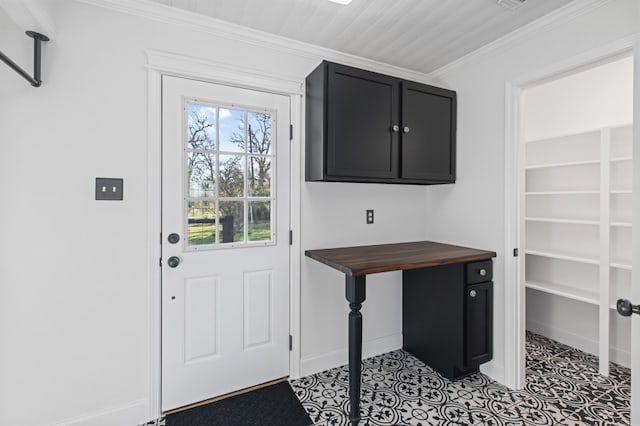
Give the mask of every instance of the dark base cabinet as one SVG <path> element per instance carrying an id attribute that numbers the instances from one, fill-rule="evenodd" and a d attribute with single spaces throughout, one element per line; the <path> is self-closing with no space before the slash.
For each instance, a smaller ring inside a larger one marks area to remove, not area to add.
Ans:
<path id="1" fill-rule="evenodd" d="M 403 348 L 450 380 L 454 380 L 478 371 L 479 365 L 492 359 L 492 334 L 493 302 L 492 263 L 488 261 L 456 264 L 403 271 Z"/>

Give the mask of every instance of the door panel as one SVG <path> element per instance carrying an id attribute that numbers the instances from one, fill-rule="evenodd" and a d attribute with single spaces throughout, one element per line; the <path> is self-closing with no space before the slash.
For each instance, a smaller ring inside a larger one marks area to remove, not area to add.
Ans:
<path id="1" fill-rule="evenodd" d="M 165 76 L 163 82 L 162 298 L 162 410 L 166 411 L 282 377 L 289 374 L 289 141 L 289 97 Z"/>
<path id="2" fill-rule="evenodd" d="M 272 274 L 270 270 L 265 271 L 249 272 L 244 272 L 244 348 L 248 349 L 272 343 L 273 328 L 272 283 Z"/>
<path id="3" fill-rule="evenodd" d="M 217 328 L 219 322 L 217 316 L 218 312 L 217 303 L 217 293 L 218 281 L 216 277 L 207 277 L 205 278 L 189 278 L 185 280 L 184 308 L 185 316 L 184 332 L 185 340 L 185 362 L 189 363 L 217 356 L 219 332 Z"/>

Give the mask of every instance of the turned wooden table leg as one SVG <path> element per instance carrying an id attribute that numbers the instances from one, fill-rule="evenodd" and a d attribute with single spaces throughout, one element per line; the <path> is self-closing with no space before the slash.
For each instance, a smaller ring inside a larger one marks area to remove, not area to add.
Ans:
<path id="1" fill-rule="evenodd" d="M 361 379 L 362 351 L 362 315 L 360 311 L 366 296 L 365 291 L 365 276 L 346 276 L 346 298 L 350 306 L 348 335 L 349 365 L 349 388 L 350 410 L 350 420 L 352 426 L 356 426 L 360 420 L 360 401 Z"/>

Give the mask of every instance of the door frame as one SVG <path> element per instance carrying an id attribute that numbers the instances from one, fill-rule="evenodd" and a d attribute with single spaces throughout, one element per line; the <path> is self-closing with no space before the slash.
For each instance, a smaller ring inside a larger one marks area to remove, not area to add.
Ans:
<path id="1" fill-rule="evenodd" d="M 267 73 L 263 71 L 200 58 L 190 57 L 149 49 L 145 52 L 147 57 L 147 99 L 148 103 L 147 120 L 147 210 L 148 214 L 147 239 L 148 266 L 147 273 L 148 301 L 149 318 L 148 359 L 149 370 L 147 416 L 150 420 L 162 417 L 161 392 L 162 381 L 161 360 L 161 270 L 159 263 L 161 256 L 161 246 L 159 238 L 161 230 L 161 196 L 162 104 L 162 76 L 166 75 L 273 93 L 290 97 L 290 122 L 293 127 L 290 144 L 290 228 L 293 232 L 289 253 L 289 292 L 290 296 L 289 317 L 289 333 L 293 337 L 289 360 L 289 376 L 296 379 L 300 373 L 300 236 L 301 160 L 302 120 L 301 115 L 305 81 L 290 77 Z"/>
<path id="2" fill-rule="evenodd" d="M 515 257 L 509 254 L 505 264 L 505 384 L 511 389 L 523 389 L 526 382 L 525 373 L 525 338 L 526 316 L 524 252 L 525 245 L 524 226 L 524 158 L 522 124 L 522 93 L 525 89 L 534 86 L 629 55 L 634 55 L 634 70 L 640 68 L 640 48 L 634 52 L 634 48 L 638 42 L 638 37 L 634 35 L 572 57 L 505 82 L 505 221 L 505 244 L 506 254 L 517 248 L 520 256 Z M 640 83 L 636 78 L 635 83 L 634 106 L 639 104 L 637 87 Z M 638 126 L 638 111 L 634 109 L 634 133 Z M 640 166 L 640 159 L 634 156 L 633 163 L 635 168 Z M 634 144 L 636 139 L 640 135 L 634 134 Z M 637 417 L 640 413 L 632 414 Z"/>

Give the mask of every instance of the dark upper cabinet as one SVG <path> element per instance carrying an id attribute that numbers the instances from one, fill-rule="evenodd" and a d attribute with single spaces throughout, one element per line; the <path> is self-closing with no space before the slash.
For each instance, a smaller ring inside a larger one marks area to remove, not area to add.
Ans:
<path id="1" fill-rule="evenodd" d="M 455 92 L 360 69 L 325 61 L 306 78 L 306 181 L 339 181 L 424 184 L 451 183 L 455 181 L 455 134 L 456 96 Z"/>

